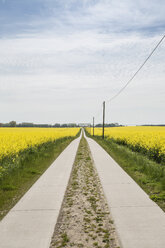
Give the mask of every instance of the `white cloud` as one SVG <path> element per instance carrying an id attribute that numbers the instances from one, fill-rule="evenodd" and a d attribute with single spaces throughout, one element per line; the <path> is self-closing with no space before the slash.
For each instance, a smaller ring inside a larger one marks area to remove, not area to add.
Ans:
<path id="1" fill-rule="evenodd" d="M 115 1 L 99 1 L 94 5 L 90 5 L 86 0 L 83 9 L 73 13 L 67 10 L 62 22 L 51 16 L 45 22 L 47 26 L 47 30 L 44 29 L 35 34 L 29 33 L 17 35 L 16 38 L 5 38 L 0 40 L 0 69 L 1 73 L 0 84 L 0 92 L 2 115 L 2 121 L 8 121 L 13 118 L 19 121 L 25 121 L 46 122 L 51 123 L 60 121 L 62 122 L 67 121 L 88 122 L 91 117 L 97 113 L 103 100 L 111 98 L 125 83 L 133 74 L 148 55 L 161 37 L 154 32 L 149 36 L 139 30 L 162 20 L 162 10 L 161 9 L 159 15 L 155 13 L 160 7 L 160 3 L 151 2 L 149 6 L 147 1 L 134 3 L 130 1 L 117 2 Z M 110 108 L 110 121 L 124 123 L 165 122 L 162 107 L 164 100 L 162 92 L 164 91 L 164 65 L 165 59 L 164 57 L 165 45 L 162 44 L 131 85 L 115 100 Z M 136 29 L 129 33 L 126 29 L 131 29 L 136 26 Z M 54 29 L 53 24 L 58 24 Z M 36 24 L 41 22 L 36 20 Z M 34 22 L 30 23 L 33 27 Z M 153 121 L 154 112 L 155 116 Z"/>

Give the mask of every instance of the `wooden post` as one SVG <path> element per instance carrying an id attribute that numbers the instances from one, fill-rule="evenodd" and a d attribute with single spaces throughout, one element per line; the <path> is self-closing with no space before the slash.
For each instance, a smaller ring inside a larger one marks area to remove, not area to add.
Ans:
<path id="1" fill-rule="evenodd" d="M 94 135 L 94 116 L 93 118 L 93 137 Z"/>
<path id="2" fill-rule="evenodd" d="M 102 137 L 104 140 L 104 133 L 105 119 L 105 100 L 103 103 L 103 124 Z"/>

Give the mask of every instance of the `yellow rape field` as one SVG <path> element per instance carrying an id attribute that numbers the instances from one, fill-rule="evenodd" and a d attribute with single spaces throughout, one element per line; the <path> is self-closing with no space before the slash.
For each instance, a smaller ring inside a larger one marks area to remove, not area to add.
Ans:
<path id="1" fill-rule="evenodd" d="M 67 137 L 73 137 L 77 135 L 80 129 L 78 128 L 0 128 L 0 160 L 1 160 L 5 157 L 11 156 L 13 155 L 17 155 L 22 151 L 28 149 L 28 148 L 37 146 L 47 142 L 54 141 L 60 138 Z"/>
<path id="2" fill-rule="evenodd" d="M 157 160 L 164 160 L 165 154 L 165 127 L 161 127 L 141 126 L 136 127 L 130 126 L 132 127 L 121 127 L 105 128 L 105 135 L 106 139 L 112 139 L 116 141 L 117 143 L 124 144 L 132 148 L 136 151 L 143 151 L 143 153 L 147 153 L 152 157 Z M 102 134 L 102 128 L 95 128 L 95 135 L 101 136 Z M 88 128 L 87 132 L 90 132 L 90 128 Z M 92 128 L 91 131 L 92 133 Z"/>

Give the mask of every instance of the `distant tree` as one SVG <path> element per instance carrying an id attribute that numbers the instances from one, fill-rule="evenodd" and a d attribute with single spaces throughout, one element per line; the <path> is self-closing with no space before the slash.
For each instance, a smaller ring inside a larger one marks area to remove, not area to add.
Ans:
<path id="1" fill-rule="evenodd" d="M 74 123 L 70 123 L 66 126 L 71 127 L 75 127 L 78 126 Z"/>
<path id="2" fill-rule="evenodd" d="M 10 122 L 9 123 L 9 127 L 16 127 L 16 121 L 12 121 Z"/>
<path id="3" fill-rule="evenodd" d="M 58 123 L 55 123 L 54 126 L 55 127 L 59 127 L 62 126 Z"/>
<path id="4" fill-rule="evenodd" d="M 96 127 L 102 127 L 102 124 L 98 124 L 96 125 L 94 126 Z"/>
<path id="5" fill-rule="evenodd" d="M 117 123 L 108 123 L 110 124 L 105 124 L 105 127 L 118 127 L 123 126 Z M 102 127 L 102 124 L 97 124 L 96 127 Z"/>
<path id="6" fill-rule="evenodd" d="M 35 127 L 48 128 L 53 126 L 49 124 L 37 124 L 25 122 L 19 124 L 17 124 L 17 127 Z"/>
<path id="7" fill-rule="evenodd" d="M 24 122 L 20 124 L 22 125 L 20 126 L 25 127 L 33 127 L 35 125 L 32 123 Z"/>
<path id="8" fill-rule="evenodd" d="M 66 124 L 62 124 L 61 127 L 68 127 L 68 125 Z"/>

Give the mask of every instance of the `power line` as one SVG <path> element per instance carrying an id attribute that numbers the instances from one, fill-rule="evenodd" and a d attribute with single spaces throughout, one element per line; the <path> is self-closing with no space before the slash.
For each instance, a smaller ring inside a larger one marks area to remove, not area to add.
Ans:
<path id="1" fill-rule="evenodd" d="M 165 37 L 165 34 L 154 48 L 147 58 L 145 60 L 141 65 L 139 68 L 127 82 L 121 89 L 118 93 L 108 100 L 106 101 L 107 103 L 113 100 L 127 87 L 139 72 L 147 62 L 156 50 L 160 44 L 161 44 Z M 100 113 L 99 111 L 96 116 L 95 114 L 95 117 L 101 114 Z M 105 102 L 104 100 L 104 104 L 105 106 Z"/>
<path id="2" fill-rule="evenodd" d="M 165 37 L 165 35 L 164 35 L 152 51 L 142 64 L 139 68 L 127 82 L 119 91 L 118 93 L 108 100 L 105 102 L 109 102 L 113 100 L 120 94 L 121 94 L 121 93 L 131 82 L 143 67 L 153 54 L 160 44 L 161 44 Z"/>

